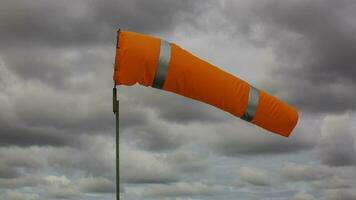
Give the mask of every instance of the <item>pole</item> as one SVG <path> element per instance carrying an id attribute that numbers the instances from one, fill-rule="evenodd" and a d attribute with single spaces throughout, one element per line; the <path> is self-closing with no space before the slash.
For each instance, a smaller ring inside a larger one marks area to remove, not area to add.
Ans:
<path id="1" fill-rule="evenodd" d="M 113 111 L 115 115 L 116 134 L 116 200 L 120 200 L 120 174 L 119 155 L 119 101 L 117 98 L 117 90 L 116 86 L 114 86 L 113 91 Z"/>
<path id="2" fill-rule="evenodd" d="M 116 137 L 116 161 L 116 200 L 120 200 L 120 167 L 119 163 L 120 158 L 119 149 L 119 102 L 118 98 L 117 93 L 116 83 L 114 83 L 113 94 L 113 111 L 115 115 Z M 119 38 L 120 28 L 117 33 L 117 37 L 116 46 L 117 50 L 119 47 Z"/>

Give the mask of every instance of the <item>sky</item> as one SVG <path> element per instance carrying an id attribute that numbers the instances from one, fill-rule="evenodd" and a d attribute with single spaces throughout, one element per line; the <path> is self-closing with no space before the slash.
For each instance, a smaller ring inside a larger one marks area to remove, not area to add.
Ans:
<path id="1" fill-rule="evenodd" d="M 229 200 L 356 200 L 356 86 L 356 0 L 149 0 L 1 0 L 0 5 L 0 200 L 52 200 L 63 199 L 74 200 L 115 199 L 115 137 L 114 116 L 112 112 L 112 77 L 117 28 L 156 36 L 175 43 L 203 59 L 296 107 L 299 111 L 299 121 L 291 136 L 287 138 L 273 134 L 208 105 L 170 93 L 137 85 L 119 87 L 120 111 L 120 151 L 121 193 L 123 199 L 132 200 L 210 200 L 214 199 Z"/>

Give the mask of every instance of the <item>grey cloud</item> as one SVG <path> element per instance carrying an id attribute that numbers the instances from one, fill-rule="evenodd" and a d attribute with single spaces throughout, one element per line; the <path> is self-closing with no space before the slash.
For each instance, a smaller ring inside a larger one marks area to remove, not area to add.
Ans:
<path id="1" fill-rule="evenodd" d="M 229 119 L 229 114 L 215 108 L 210 105 L 207 105 L 197 101 L 180 96 L 172 94 L 162 94 L 155 91 L 154 95 L 150 96 L 153 98 L 148 98 L 147 95 L 144 99 L 144 103 L 149 106 L 156 109 L 161 119 L 171 122 L 181 123 L 185 124 L 193 122 L 217 122 Z"/>
<path id="2" fill-rule="evenodd" d="M 258 46 L 272 47 L 275 52 L 280 68 L 271 72 L 270 77 L 281 77 L 286 84 L 282 89 L 288 92 L 288 101 L 302 109 L 315 112 L 342 112 L 356 108 L 353 97 L 355 88 L 354 67 L 356 63 L 354 55 L 356 51 L 356 25 L 351 22 L 355 17 L 355 1 L 345 0 L 336 2 L 329 0 L 308 1 L 286 0 L 288 1 L 276 0 L 267 2 L 253 1 L 239 3 L 231 2 L 224 8 L 226 15 L 231 21 L 237 20 L 236 31 L 244 35 Z M 236 8 L 243 12 L 235 12 Z M 265 82 L 275 81 L 270 79 Z"/>
<path id="3" fill-rule="evenodd" d="M 120 125 L 122 125 L 121 133 L 122 139 L 130 143 L 134 143 L 138 147 L 142 149 L 155 151 L 166 150 L 173 150 L 183 145 L 186 140 L 184 132 L 177 128 L 178 125 L 171 124 L 158 118 L 157 114 L 149 107 L 137 102 L 135 98 L 139 99 L 143 97 L 133 96 L 126 94 L 124 90 L 121 96 L 122 100 L 120 106 L 123 111 L 120 115 L 122 121 L 121 121 Z"/>
<path id="4" fill-rule="evenodd" d="M 249 183 L 253 185 L 260 186 L 270 186 L 272 182 L 271 183 L 271 178 L 266 171 L 260 169 L 247 167 L 241 167 L 239 171 L 240 177 L 240 179 L 244 182 Z"/>
<path id="5" fill-rule="evenodd" d="M 43 82 L 33 81 L 24 81 L 4 66 L 0 64 L 0 70 L 5 73 L 0 74 L 2 82 L 5 87 L 2 91 L 0 100 L 2 110 L 9 114 L 1 116 L 0 124 L 2 136 L 1 145 L 19 145 L 23 146 L 38 145 L 52 145 L 57 146 L 78 144 L 78 135 L 87 134 L 105 134 L 112 132 L 114 118 L 112 114 L 110 101 L 104 100 L 111 98 L 111 89 L 103 90 L 97 90 L 93 93 L 88 91 L 82 90 L 78 93 L 74 91 L 55 91 Z"/>
<path id="6" fill-rule="evenodd" d="M 40 199 L 39 195 L 35 194 L 27 193 L 23 193 L 15 190 L 13 191 L 8 191 L 1 195 L 0 196 L 2 199 L 7 200 L 40 200 Z"/>
<path id="7" fill-rule="evenodd" d="M 112 72 L 112 65 L 114 53 L 114 49 L 101 45 L 89 47 L 65 47 L 61 48 L 55 47 L 43 47 L 31 49 L 23 49 L 15 46 L 4 50 L 0 49 L 1 57 L 4 63 L 4 66 L 10 70 L 23 83 L 29 80 L 42 81 L 44 85 L 52 87 L 52 89 L 69 90 L 69 92 L 83 94 L 81 93 L 92 91 L 92 88 L 105 87 L 111 83 L 111 79 L 104 76 L 109 77 Z M 98 78 L 94 81 L 93 83 L 93 78 Z"/>
<path id="8" fill-rule="evenodd" d="M 166 163 L 167 162 L 177 171 L 189 173 L 195 173 L 197 172 L 201 173 L 209 168 L 209 163 L 207 159 L 207 155 L 202 154 L 198 154 L 194 152 L 190 151 L 178 150 L 170 154 L 167 154 L 167 156 L 165 159 Z"/>
<path id="9" fill-rule="evenodd" d="M 147 192 L 151 195 L 149 196 L 160 197 L 184 197 L 209 196 L 213 196 L 219 193 L 220 189 L 216 187 L 213 186 L 200 183 L 188 183 L 180 182 L 175 184 L 167 185 L 160 185 L 150 186 L 147 190 Z"/>
<path id="10" fill-rule="evenodd" d="M 122 181 L 129 192 L 134 192 L 147 186 L 152 198 L 213 198 L 220 190 L 214 186 L 194 181 L 216 175 L 209 167 L 216 154 L 231 156 L 242 156 L 287 153 L 294 153 L 313 148 L 318 150 L 322 163 L 335 166 L 354 165 L 355 146 L 352 131 L 340 129 L 334 131 L 334 125 L 325 126 L 319 141 L 319 119 L 324 117 L 314 113 L 341 112 L 355 108 L 355 80 L 353 76 L 355 34 L 353 1 L 340 1 L 322 0 L 310 1 L 274 0 L 266 2 L 254 1 L 222 1 L 217 3 L 204 1 L 177 1 L 111 0 L 103 2 L 89 0 L 61 1 L 5 1 L 0 2 L 0 120 L 1 146 L 24 146 L 22 150 L 0 156 L 0 187 L 14 190 L 26 187 L 50 192 L 45 198 L 86 198 L 80 192 L 108 192 L 114 173 L 114 117 L 111 110 L 111 80 L 116 31 L 119 26 L 125 29 L 168 37 L 185 37 L 187 42 L 196 49 L 214 46 L 216 37 L 227 43 L 237 42 L 241 38 L 257 48 L 267 49 L 275 53 L 277 67 L 261 81 L 262 88 L 271 83 L 273 93 L 302 109 L 302 120 L 291 137 L 287 139 L 266 132 L 207 105 L 153 89 L 133 87 L 126 91 L 123 87 L 119 89 L 121 101 L 121 144 L 135 146 L 128 152 L 122 149 Z M 354 199 L 354 182 L 349 172 L 341 175 L 323 167 L 318 170 L 292 166 L 281 169 L 287 173 L 282 176 L 289 180 L 286 191 L 266 191 L 271 188 L 260 187 L 264 198 L 285 197 L 291 198 L 296 192 L 288 190 L 296 186 L 310 186 L 315 190 L 326 190 L 325 199 Z M 83 174 L 88 177 L 80 181 L 51 177 L 41 178 L 38 169 L 44 173 L 69 173 L 65 176 Z M 40 198 L 35 195 L 8 192 L 0 197 L 5 200 Z M 244 186 L 241 192 L 241 197 L 260 199 L 257 193 Z M 194 148 L 209 147 L 202 150 L 211 153 L 208 158 L 190 149 L 194 142 Z M 294 199 L 313 199 L 314 193 L 297 193 Z M 253 78 L 265 73 L 263 69 L 253 69 Z M 229 53 L 230 48 L 222 52 L 216 51 L 213 56 L 225 58 L 222 54 Z M 235 192 L 225 192 L 222 198 L 231 199 Z M 176 183 L 188 179 L 194 183 Z M 32 150 L 30 146 L 39 146 L 39 151 Z M 235 63 L 227 58 L 226 65 Z M 199 47 L 198 42 L 206 44 Z M 237 48 L 243 52 L 245 47 Z M 48 165 L 43 168 L 43 161 Z M 218 172 L 225 175 L 229 172 Z M 38 155 L 36 158 L 28 154 Z"/>
<path id="11" fill-rule="evenodd" d="M 77 187 L 71 183 L 71 181 L 65 176 L 46 176 L 45 179 L 47 183 L 46 185 L 47 197 L 51 198 L 60 199 L 72 199 L 72 198 L 80 195 L 80 192 L 79 192 Z"/>
<path id="12" fill-rule="evenodd" d="M 125 100 L 120 100 L 119 111 L 120 119 L 119 117 L 120 123 L 120 131 L 125 132 L 127 128 L 132 128 L 137 126 L 141 126 L 145 125 L 149 123 L 148 121 L 150 117 L 149 112 L 146 107 L 141 106 Z"/>
<path id="13" fill-rule="evenodd" d="M 13 189 L 11 190 L 18 189 L 24 187 L 35 187 L 45 183 L 45 182 L 41 177 L 33 176 L 20 176 L 22 177 L 13 178 L 9 178 L 1 179 L 0 177 L 0 188 Z"/>
<path id="14" fill-rule="evenodd" d="M 79 187 L 82 192 L 89 193 L 114 193 L 115 191 L 115 183 L 105 178 L 84 178 L 79 181 Z"/>
<path id="15" fill-rule="evenodd" d="M 290 181 L 306 181 L 319 180 L 333 176 L 333 172 L 330 168 L 323 166 L 317 166 L 307 165 L 292 163 L 286 163 L 281 170 L 281 175 L 285 178 Z"/>
<path id="16" fill-rule="evenodd" d="M 71 186 L 63 186 L 53 185 L 48 187 L 47 197 L 51 198 L 60 199 L 71 199 L 79 195 L 78 191 Z"/>
<path id="17" fill-rule="evenodd" d="M 139 147 L 143 149 L 150 150 L 156 150 L 154 151 L 163 150 L 173 150 L 181 146 L 184 141 L 182 137 L 166 124 L 162 122 L 156 121 L 157 122 L 152 122 L 144 126 L 135 127 L 130 129 L 123 133 L 123 136 L 127 138 L 133 142 Z"/>
<path id="18" fill-rule="evenodd" d="M 292 197 L 292 200 L 316 200 L 316 198 L 312 195 L 308 193 L 304 192 L 297 192 L 299 193 L 295 194 L 296 195 Z"/>
<path id="19" fill-rule="evenodd" d="M 157 31 L 168 30 L 179 22 L 183 13 L 193 13 L 197 12 L 196 2 L 188 1 L 157 1 L 149 2 L 140 0 L 130 1 L 121 0 L 117 1 L 112 0 L 103 2 L 91 1 L 81 1 L 83 0 L 54 2 L 42 1 L 25 1 L 18 0 L 14 1 L 5 1 L 1 3 L 1 7 L 2 19 L 0 25 L 4 31 L 1 32 L 0 38 L 6 43 L 6 41 L 14 41 L 25 47 L 32 45 L 41 44 L 55 46 L 102 43 L 113 44 L 117 29 L 120 27 L 143 32 L 153 32 Z"/>
<path id="20" fill-rule="evenodd" d="M 321 134 L 322 132 L 319 148 L 319 154 L 322 162 L 329 165 L 334 166 L 356 165 L 356 154 L 355 141 L 356 139 L 352 133 L 349 126 L 350 126 L 352 118 L 347 114 L 343 115 L 332 115 L 326 116 L 321 127 Z"/>
<path id="21" fill-rule="evenodd" d="M 174 182 L 178 180 L 177 174 L 175 172 L 172 167 L 165 163 L 161 157 L 157 155 L 153 155 L 143 151 L 133 150 L 127 149 L 123 149 L 122 154 L 120 158 L 120 162 L 121 164 L 120 169 L 122 172 L 121 178 L 123 182 L 128 183 L 167 183 Z"/>
<path id="22" fill-rule="evenodd" d="M 95 176 L 111 177 L 114 172 L 114 162 L 115 154 L 114 156 L 113 146 L 114 140 L 110 138 L 106 137 L 88 137 L 82 141 L 86 141 L 86 145 L 82 148 L 73 148 L 67 147 L 51 148 L 46 155 L 47 155 L 47 162 L 51 167 L 59 169 L 80 170 L 89 174 Z"/>
<path id="23" fill-rule="evenodd" d="M 168 122 L 173 123 L 185 124 L 194 123 L 206 123 L 219 122 L 231 119 L 231 115 L 211 106 L 200 102 L 165 91 L 159 90 L 152 88 L 148 88 L 138 87 L 136 88 L 131 88 L 131 91 L 123 90 L 129 95 L 135 97 L 135 99 L 130 99 L 133 101 L 143 105 L 152 109 L 157 113 L 159 118 Z"/>
<path id="24" fill-rule="evenodd" d="M 206 133 L 205 133 L 198 138 L 205 143 L 217 153 L 229 156 L 265 154 L 279 154 L 302 151 L 313 148 L 317 144 L 318 134 L 314 134 L 319 132 L 316 128 L 318 123 L 312 120 L 308 122 L 300 121 L 299 124 L 305 123 L 311 125 L 307 127 L 298 125 L 290 138 L 285 138 L 261 129 L 242 120 L 232 122 L 219 124 L 207 129 Z"/>
<path id="25" fill-rule="evenodd" d="M 14 147 L 12 148 L 0 148 L 0 178 L 16 178 L 21 176 L 25 170 L 25 172 L 34 172 L 39 170 L 44 167 L 44 162 L 40 159 L 39 158 L 34 156 L 32 156 L 39 152 L 36 148 L 33 148 L 25 150 L 20 148 Z"/>
<path id="26" fill-rule="evenodd" d="M 40 145 L 49 145 L 58 146 L 65 145 L 71 143 L 67 137 L 60 131 L 49 128 L 32 128 L 17 126 L 10 126 L 6 125 L 1 127 L 2 137 L 0 144 L 4 146 L 17 145 L 23 146 Z"/>
<path id="27" fill-rule="evenodd" d="M 341 178 L 341 177 L 334 175 L 334 176 L 326 178 L 327 179 L 317 180 L 312 182 L 311 185 L 316 188 L 319 189 L 333 189 L 350 188 L 356 185 L 350 180 Z"/>
<path id="28" fill-rule="evenodd" d="M 353 189 L 340 189 L 328 190 L 324 191 L 322 198 L 328 200 L 352 200 L 356 199 L 356 195 L 354 187 Z"/>

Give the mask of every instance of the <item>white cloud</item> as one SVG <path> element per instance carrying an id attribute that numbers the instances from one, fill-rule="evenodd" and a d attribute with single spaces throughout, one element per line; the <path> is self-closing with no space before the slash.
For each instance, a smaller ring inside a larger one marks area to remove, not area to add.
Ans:
<path id="1" fill-rule="evenodd" d="M 261 186 L 270 186 L 272 182 L 271 183 L 271 178 L 268 173 L 268 172 L 263 170 L 251 167 L 241 167 L 239 171 L 241 181 L 252 184 L 252 185 Z"/>

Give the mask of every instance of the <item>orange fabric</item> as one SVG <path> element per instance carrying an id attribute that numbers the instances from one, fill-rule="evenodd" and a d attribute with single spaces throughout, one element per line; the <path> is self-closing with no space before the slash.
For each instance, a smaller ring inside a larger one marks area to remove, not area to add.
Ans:
<path id="1" fill-rule="evenodd" d="M 247 107 L 250 85 L 244 81 L 200 59 L 174 44 L 171 44 L 171 58 L 166 78 L 163 89 L 181 95 L 215 106 L 238 117 L 243 115 Z M 136 83 L 146 86 L 151 86 L 155 75 L 160 51 L 160 39 L 153 37 L 131 32 L 121 31 L 118 35 L 119 46 L 116 50 L 114 80 L 116 85 L 132 85 Z M 255 116 L 251 122 L 263 128 L 275 133 L 288 137 L 298 121 L 298 112 L 292 107 L 272 96 L 260 90 L 259 91 L 259 102 Z"/>
<path id="2" fill-rule="evenodd" d="M 114 79 L 116 85 L 122 84 L 127 85 L 132 85 L 136 83 L 147 86 L 151 86 L 155 74 L 156 68 L 158 61 L 158 57 L 160 50 L 160 39 L 136 33 L 131 32 L 121 31 L 120 36 L 118 47 L 120 47 L 116 49 L 115 68 Z"/>
<path id="3" fill-rule="evenodd" d="M 266 129 L 284 136 L 288 137 L 296 125 L 298 120 L 298 114 L 296 109 L 283 102 L 276 98 L 260 90 L 259 91 L 260 98 L 259 100 L 259 104 L 257 108 L 257 111 L 255 116 L 251 122 L 257 125 Z"/>

